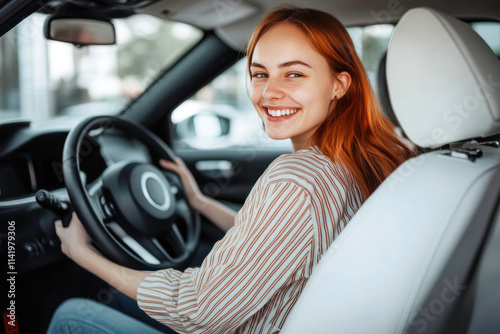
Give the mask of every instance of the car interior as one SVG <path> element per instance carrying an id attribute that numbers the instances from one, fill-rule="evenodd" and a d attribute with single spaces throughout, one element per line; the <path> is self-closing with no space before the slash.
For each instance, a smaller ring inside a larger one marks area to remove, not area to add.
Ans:
<path id="1" fill-rule="evenodd" d="M 2 227 L 0 245 L 7 283 L 3 306 L 4 332 L 9 333 L 10 306 L 14 304 L 18 333 L 45 333 L 55 308 L 71 297 L 88 298 L 119 308 L 116 290 L 72 262 L 61 252 L 53 221 L 60 218 L 67 223 L 71 207 L 77 212 L 94 243 L 112 261 L 141 270 L 196 267 L 224 233 L 188 205 L 178 175 L 160 169 L 158 159 L 182 158 L 205 193 L 238 211 L 265 168 L 279 155 L 293 151 L 289 142 L 268 140 L 248 100 L 244 49 L 259 18 L 282 1 L 244 0 L 55 0 L 50 1 L 0 0 L 0 213 Z M 381 108 L 407 142 L 417 146 L 421 153 L 396 169 L 367 200 L 323 257 L 281 331 L 287 333 L 500 333 L 500 262 L 496 259 L 500 248 L 500 4 L 493 0 L 463 1 L 359 0 L 310 0 L 291 3 L 324 10 L 338 18 L 347 28 L 366 67 Z M 170 209 L 160 216 L 148 208 L 159 204 L 153 199 L 142 202 L 136 196 L 153 182 Z"/>

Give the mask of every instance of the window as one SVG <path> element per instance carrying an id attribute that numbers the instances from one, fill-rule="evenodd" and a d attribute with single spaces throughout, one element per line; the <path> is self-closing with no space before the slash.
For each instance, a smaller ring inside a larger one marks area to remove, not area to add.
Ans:
<path id="1" fill-rule="evenodd" d="M 34 13 L 15 28 L 0 38 L 0 121 L 13 118 L 27 118 L 36 122 L 57 118 L 66 125 L 76 124 L 81 119 L 92 114 L 114 114 L 125 108 L 129 101 L 142 93 L 161 72 L 165 70 L 200 40 L 203 34 L 200 30 L 185 24 L 166 21 L 147 15 L 135 15 L 125 19 L 114 20 L 118 44 L 109 46 L 89 46 L 78 48 L 70 44 L 46 40 L 43 36 L 43 27 L 46 16 L 39 13 Z"/>
<path id="2" fill-rule="evenodd" d="M 482 37 L 494 52 L 498 56 L 500 56 L 500 22 L 475 22 L 471 24 L 472 28 Z"/>
<path id="3" fill-rule="evenodd" d="M 352 39 L 356 49 L 356 51 L 366 70 L 371 83 L 374 90 L 377 86 L 376 83 L 380 61 L 386 52 L 387 51 L 390 39 L 394 30 L 394 25 L 380 24 L 378 25 L 374 25 L 363 27 L 351 27 L 347 29 Z"/>

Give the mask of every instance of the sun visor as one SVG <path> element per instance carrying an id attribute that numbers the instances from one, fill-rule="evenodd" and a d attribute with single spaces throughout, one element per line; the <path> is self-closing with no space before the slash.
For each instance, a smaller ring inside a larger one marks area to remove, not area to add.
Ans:
<path id="1" fill-rule="evenodd" d="M 182 22 L 198 27 L 205 30 L 210 30 L 230 24 L 248 17 L 257 12 L 257 7 L 242 0 L 233 1 L 231 0 L 203 0 L 193 1 L 180 0 L 176 1 L 160 1 L 140 11 L 157 16 L 161 15 L 162 18 L 175 21 Z"/>

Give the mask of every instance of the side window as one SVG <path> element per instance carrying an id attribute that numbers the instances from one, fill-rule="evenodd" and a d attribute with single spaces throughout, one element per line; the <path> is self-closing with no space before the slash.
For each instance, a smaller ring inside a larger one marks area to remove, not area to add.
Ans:
<path id="1" fill-rule="evenodd" d="M 472 28 L 481 36 L 494 52 L 500 58 L 500 22 L 475 22 L 471 24 Z"/>
<path id="2" fill-rule="evenodd" d="M 273 140 L 268 137 L 262 126 L 261 121 L 248 96 L 245 82 L 246 78 L 246 58 L 243 58 L 200 90 L 191 98 L 183 103 L 172 113 L 171 118 L 176 130 L 175 138 L 173 143 L 174 149 L 196 149 L 200 150 L 221 149 L 231 149 L 250 148 L 259 150 L 274 149 L 280 149 L 291 152 L 292 148 L 290 140 Z"/>
<path id="3" fill-rule="evenodd" d="M 376 81 L 377 79 L 380 61 L 387 51 L 390 39 L 394 30 L 394 26 L 387 24 L 377 24 L 379 25 L 374 25 L 362 27 L 350 27 L 347 29 L 352 39 L 356 49 L 356 51 L 366 70 L 373 88 L 377 87 Z"/>

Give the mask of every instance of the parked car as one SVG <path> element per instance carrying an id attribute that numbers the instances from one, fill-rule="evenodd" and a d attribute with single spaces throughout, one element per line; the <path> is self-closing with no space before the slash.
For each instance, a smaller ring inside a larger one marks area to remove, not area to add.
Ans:
<path id="1" fill-rule="evenodd" d="M 67 201 L 80 182 L 93 207 L 106 212 L 115 210 L 97 190 L 101 174 L 110 166 L 133 162 L 156 165 L 159 157 L 165 156 L 165 145 L 185 161 L 204 193 L 236 209 L 240 209 L 257 179 L 275 158 L 292 150 L 289 142 L 269 140 L 261 129 L 246 96 L 244 55 L 246 43 L 259 17 L 281 1 L 247 0 L 229 1 L 118 0 L 60 1 L 9 0 L 0 3 L 0 245 L 8 284 L 2 300 L 4 327 L 9 332 L 9 321 L 14 321 L 21 333 L 44 333 L 56 306 L 70 297 L 84 297 L 115 306 L 118 297 L 112 288 L 77 266 L 62 253 L 52 224 L 58 215 L 38 205 L 35 194 L 43 188 L 60 200 Z M 338 310 L 348 304 L 342 319 L 353 327 L 342 327 L 342 332 L 357 332 L 357 325 L 370 324 L 373 333 L 390 323 L 394 332 L 499 333 L 500 267 L 490 254 L 499 248 L 498 219 L 481 230 L 484 234 L 471 250 L 478 257 L 456 260 L 453 249 L 434 254 L 429 248 L 429 260 L 435 256 L 441 261 L 432 270 L 450 270 L 450 266 L 471 268 L 465 275 L 472 287 L 464 294 L 452 276 L 444 288 L 426 280 L 425 290 L 416 283 L 408 297 L 407 309 L 396 315 L 391 297 L 381 301 L 379 294 L 371 294 L 369 285 L 385 279 L 390 271 L 379 272 L 369 253 L 382 246 L 368 235 L 360 240 L 345 258 L 352 261 L 354 254 L 362 271 L 348 271 L 345 282 L 352 282 L 337 301 L 325 288 L 323 301 L 314 304 L 326 310 Z M 427 6 L 467 22 L 486 42 L 494 53 L 500 57 L 500 2 L 487 0 L 468 2 L 451 1 L 311 0 L 305 5 L 328 11 L 348 27 L 386 113 L 413 140 L 405 125 L 419 120 L 396 119 L 391 109 L 400 110 L 404 104 L 399 97 L 413 94 L 423 101 L 430 97 L 412 89 L 413 78 L 387 93 L 385 57 L 394 28 L 403 15 L 413 8 Z M 224 234 L 204 218 L 197 216 L 200 232 L 195 235 L 180 221 L 179 232 L 189 245 L 170 261 L 155 260 L 148 248 L 132 242 L 127 227 L 107 226 L 107 237 L 88 231 L 106 255 L 113 259 L 137 268 L 154 269 L 169 266 L 181 269 L 199 264 L 203 257 Z M 447 201 L 446 195 L 436 198 L 441 185 L 436 181 L 435 185 L 417 190 L 420 197 L 411 197 L 412 189 L 407 189 L 391 203 L 383 202 L 384 215 L 372 217 L 391 220 L 394 212 L 406 211 L 414 215 L 427 209 L 417 201 L 425 196 L 431 202 Z M 453 151 L 454 144 L 443 147 L 417 143 L 431 153 L 465 158 L 464 164 L 481 157 L 476 146 L 483 142 L 480 152 L 490 159 L 496 159 L 496 137 L 479 140 L 475 142 Z M 379 228 L 388 235 L 383 246 L 394 246 L 394 261 L 379 268 L 391 268 L 397 273 L 398 265 L 416 260 L 406 255 L 398 231 Z M 438 205 L 431 207 L 433 220 L 445 209 L 468 217 L 462 210 L 469 202 L 473 211 L 486 193 L 475 189 L 457 206 Z M 402 190 L 424 161 L 417 157 L 387 179 L 388 184 Z M 322 314 L 323 318 L 306 320 L 297 312 L 291 315 L 287 331 L 304 326 L 323 326 L 322 333 L 334 331 L 324 317 L 335 320 L 336 314 Z M 72 174 L 74 183 L 69 185 L 63 170 L 63 151 L 70 140 L 74 141 L 72 158 L 79 157 L 81 165 Z M 470 117 L 451 108 L 447 115 L 464 127 L 471 126 Z M 496 202 L 487 207 L 492 220 L 498 207 L 498 192 L 490 191 Z M 176 190 L 182 186 L 175 174 L 164 173 Z M 89 26 L 74 25 L 70 18 L 89 19 Z M 436 289 L 449 303 L 431 298 Z M 376 205 L 374 197 L 360 212 L 366 212 Z M 460 167 L 445 165 L 445 174 L 451 174 Z M 82 120 L 84 116 L 95 116 L 96 112 L 107 117 Z M 463 230 L 473 233 L 473 218 Z M 421 242 L 422 236 L 416 235 L 407 245 Z M 449 245 L 445 236 L 437 241 L 435 245 Z M 465 108 L 477 100 L 462 98 Z M 318 298 L 312 286 L 304 291 Z M 401 272 L 399 277 L 406 283 L 411 279 Z M 448 89 L 453 92 L 456 81 L 450 80 Z M 416 276 L 426 277 L 426 266 Z M 173 196 L 182 201 L 182 194 L 174 191 Z M 481 278 L 486 271 L 495 279 Z M 361 304 L 351 307 L 349 302 L 359 300 Z M 354 235 L 357 224 L 345 235 Z M 392 64 L 390 52 L 386 65 Z M 454 184 L 468 181 L 458 178 Z M 434 52 L 429 48 L 418 52 Z M 405 61 L 397 63 L 405 69 Z"/>
<path id="2" fill-rule="evenodd" d="M 259 122 L 259 116 L 252 110 L 245 109 L 241 110 L 226 103 L 212 102 L 191 100 L 187 100 L 174 110 L 171 117 L 172 123 L 174 124 L 177 140 L 175 145 L 180 148 L 208 150 L 206 149 L 243 148 L 251 147 L 257 145 L 261 150 L 270 149 L 277 149 L 290 150 L 290 142 L 285 140 L 273 140 L 268 137 L 262 126 Z"/>

